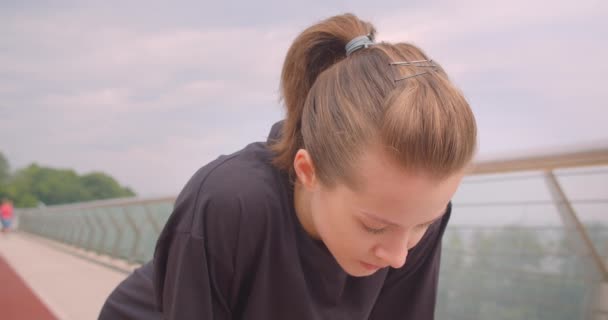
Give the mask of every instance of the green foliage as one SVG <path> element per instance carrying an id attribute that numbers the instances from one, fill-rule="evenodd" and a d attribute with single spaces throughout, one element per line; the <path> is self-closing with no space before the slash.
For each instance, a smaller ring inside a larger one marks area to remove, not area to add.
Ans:
<path id="1" fill-rule="evenodd" d="M 0 152 L 0 188 L 7 182 L 9 177 L 10 177 L 10 168 L 9 163 L 5 156 L 4 156 L 2 152 Z"/>
<path id="2" fill-rule="evenodd" d="M 34 163 L 25 168 L 19 170 L 13 174 L 7 173 L 3 175 L 2 168 L 8 169 L 8 162 L 0 152 L 0 178 L 5 177 L 5 180 L 0 180 L 0 198 L 7 197 L 12 199 L 16 207 L 35 207 L 40 204 L 51 205 L 123 197 L 136 196 L 130 188 L 120 186 L 114 178 L 102 172 L 95 172 L 79 176 L 74 170 L 66 169 L 58 169 L 40 166 Z"/>
<path id="3" fill-rule="evenodd" d="M 80 182 L 83 188 L 88 192 L 88 196 L 92 199 L 103 199 L 112 198 L 118 196 L 134 196 L 135 194 L 131 189 L 121 186 L 111 177 L 101 172 L 94 172 L 80 177 Z"/>

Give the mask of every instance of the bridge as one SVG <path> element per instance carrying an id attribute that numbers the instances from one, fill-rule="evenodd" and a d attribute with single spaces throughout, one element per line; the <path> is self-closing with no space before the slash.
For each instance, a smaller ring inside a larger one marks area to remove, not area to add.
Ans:
<path id="1" fill-rule="evenodd" d="M 608 149 L 599 149 L 479 163 L 465 179 L 453 201 L 453 215 L 444 238 L 436 318 L 450 320 L 501 319 L 608 319 Z M 100 309 L 107 296 L 131 271 L 152 258 L 156 238 L 171 212 L 175 197 L 148 199 L 118 199 L 17 210 L 18 222 L 15 230 L 0 236 L 0 319 L 96 319 Z"/>

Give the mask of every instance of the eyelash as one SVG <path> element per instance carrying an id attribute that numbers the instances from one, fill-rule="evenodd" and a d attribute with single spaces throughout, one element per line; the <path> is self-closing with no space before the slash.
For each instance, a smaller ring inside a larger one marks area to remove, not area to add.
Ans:
<path id="1" fill-rule="evenodd" d="M 377 229 L 375 228 L 371 228 L 367 226 L 364 224 L 362 224 L 365 230 L 370 233 L 375 234 L 379 234 L 383 233 L 386 229 L 387 227 Z"/>
<path id="2" fill-rule="evenodd" d="M 375 234 L 380 234 L 384 232 L 387 228 L 388 227 L 380 228 L 378 229 L 369 227 L 364 224 L 362 224 L 365 230 L 370 233 Z M 418 226 L 417 229 L 424 229 L 429 227 L 432 223 L 433 222 L 431 222 L 421 225 Z"/>
<path id="3" fill-rule="evenodd" d="M 430 223 L 426 223 L 422 225 L 418 226 L 418 228 L 423 229 L 423 228 L 427 228 L 434 222 L 428 222 Z"/>

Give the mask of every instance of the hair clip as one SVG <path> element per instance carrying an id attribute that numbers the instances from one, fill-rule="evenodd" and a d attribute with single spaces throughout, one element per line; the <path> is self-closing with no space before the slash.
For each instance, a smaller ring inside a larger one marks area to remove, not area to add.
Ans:
<path id="1" fill-rule="evenodd" d="M 424 72 L 418 73 L 411 75 L 410 75 L 400 78 L 394 80 L 395 82 L 407 79 L 429 73 L 430 72 L 426 71 Z"/>
<path id="2" fill-rule="evenodd" d="M 405 61 L 393 62 L 389 63 L 389 65 L 394 66 L 408 66 L 432 68 L 437 68 L 437 66 L 433 61 L 433 60 L 428 59 L 430 60 L 425 60 Z M 403 78 L 394 79 L 395 82 L 407 79 L 429 73 L 429 71 L 425 71 L 423 72 L 415 73 L 415 74 L 402 77 Z"/>
<path id="3" fill-rule="evenodd" d="M 418 67 L 437 67 L 433 60 L 429 59 L 430 60 L 425 60 L 405 61 L 394 62 L 388 63 L 391 65 L 399 66 L 403 66 L 412 65 Z M 427 64 L 422 64 L 425 63 Z"/>

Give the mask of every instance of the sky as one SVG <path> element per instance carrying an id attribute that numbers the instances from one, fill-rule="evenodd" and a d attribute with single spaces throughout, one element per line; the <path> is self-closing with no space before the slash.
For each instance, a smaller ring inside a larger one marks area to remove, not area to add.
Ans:
<path id="1" fill-rule="evenodd" d="M 376 25 L 378 41 L 412 42 L 441 64 L 471 104 L 479 129 L 479 150 L 476 161 L 608 146 L 608 113 L 606 84 L 608 47 L 608 1 L 537 1 L 519 0 L 495 2 L 478 0 L 445 1 L 302 1 L 298 4 L 275 0 L 243 1 L 107 1 L 0 1 L 0 149 L 14 170 L 35 163 L 58 168 L 71 168 L 80 173 L 103 170 L 144 197 L 176 195 L 193 173 L 220 154 L 230 154 L 251 142 L 265 140 L 271 125 L 285 116 L 278 94 L 281 65 L 291 41 L 306 27 L 332 15 L 350 12 Z"/>

